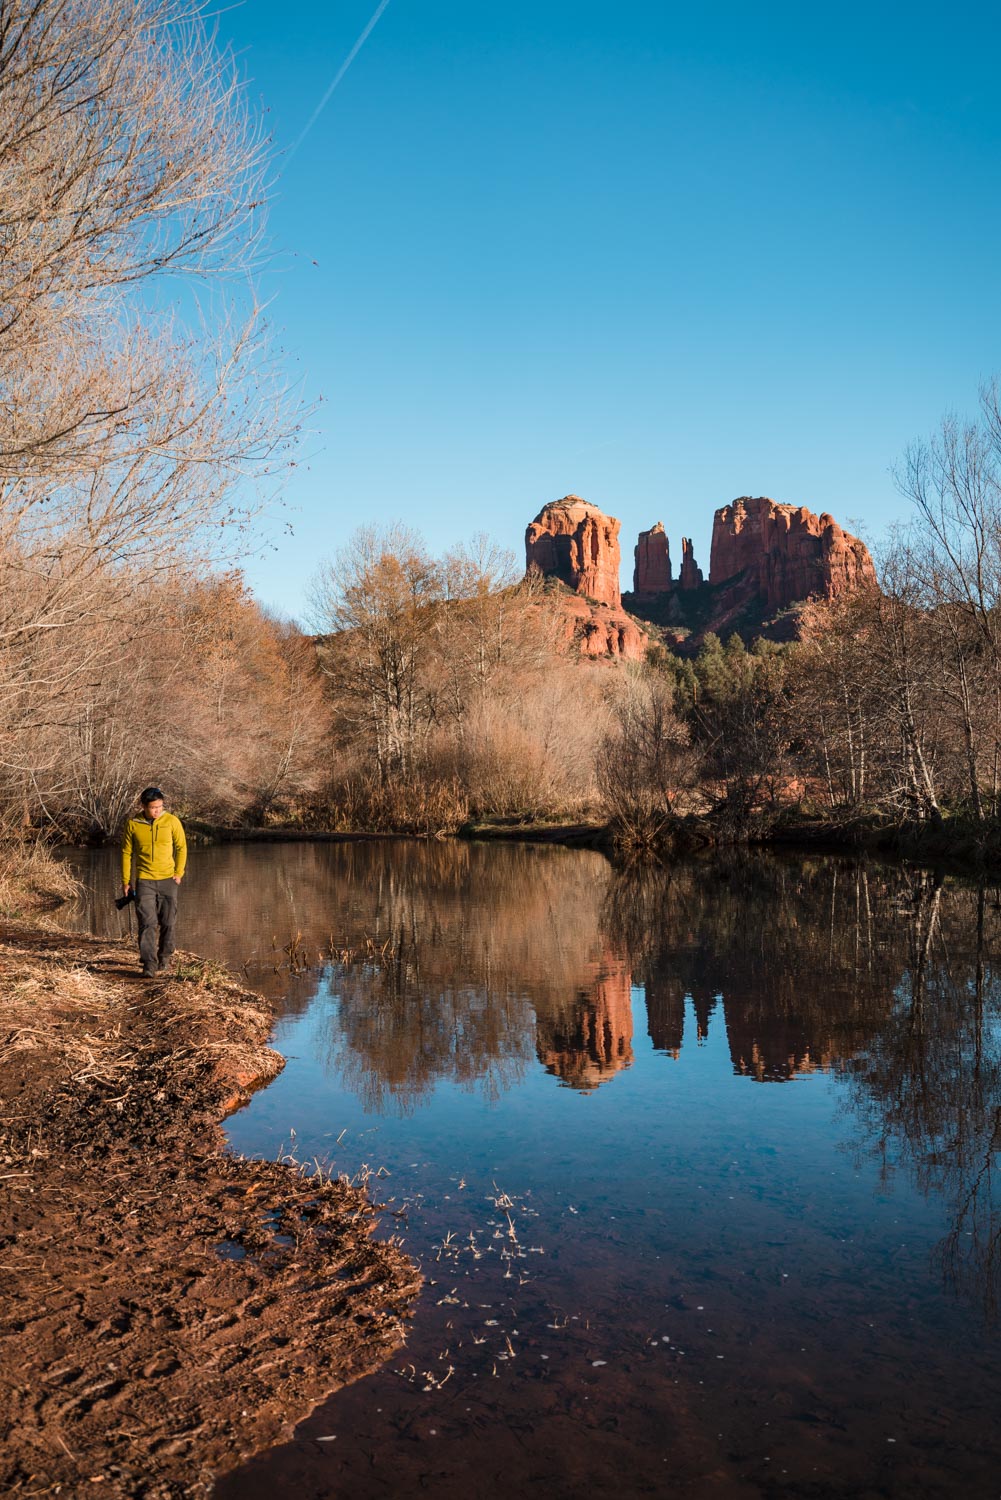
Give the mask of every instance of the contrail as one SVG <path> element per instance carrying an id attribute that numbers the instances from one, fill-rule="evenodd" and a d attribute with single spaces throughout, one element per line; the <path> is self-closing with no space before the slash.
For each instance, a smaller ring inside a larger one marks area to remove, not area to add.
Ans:
<path id="1" fill-rule="evenodd" d="M 389 0 L 380 0 L 377 8 L 332 80 L 308 121 L 291 148 L 286 159 L 289 162 L 315 124 L 317 120 L 389 4 Z"/>

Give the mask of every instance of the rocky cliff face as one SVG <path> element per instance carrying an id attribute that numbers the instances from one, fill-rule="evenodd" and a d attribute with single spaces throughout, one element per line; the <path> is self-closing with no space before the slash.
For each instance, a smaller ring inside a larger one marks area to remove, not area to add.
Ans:
<path id="1" fill-rule="evenodd" d="M 693 544 L 689 538 L 682 538 L 682 563 L 679 578 L 679 587 L 684 591 L 696 589 L 704 582 L 702 571 L 698 567 L 694 557 Z"/>
<path id="2" fill-rule="evenodd" d="M 593 605 L 587 599 L 565 596 L 561 602 L 561 618 L 566 646 L 581 655 L 592 659 L 615 658 L 636 661 L 642 660 L 650 643 L 650 637 L 625 611 L 621 606 Z"/>
<path id="3" fill-rule="evenodd" d="M 634 555 L 635 560 L 633 589 L 637 595 L 658 594 L 672 588 L 672 578 L 668 539 L 662 522 L 657 521 L 649 530 L 640 532 Z"/>
<path id="4" fill-rule="evenodd" d="M 875 570 L 866 546 L 860 540 L 844 531 L 828 513 L 817 516 L 804 507 L 785 506 L 765 497 L 742 497 L 715 512 L 710 563 L 710 585 L 720 585 L 745 572 L 772 611 L 813 596 L 831 600 L 876 582 Z"/>
<path id="5" fill-rule="evenodd" d="M 569 495 L 560 500 L 546 505 L 526 530 L 526 562 L 528 570 L 535 568 L 545 576 L 555 576 L 575 592 L 616 608 L 621 604 L 619 575 L 620 553 L 618 538 L 620 523 L 580 497 Z"/>
<path id="6" fill-rule="evenodd" d="M 832 600 L 877 583 L 874 567 L 864 543 L 841 528 L 829 514 L 816 515 L 804 507 L 780 504 L 766 497 L 742 497 L 715 512 L 708 583 L 695 559 L 691 540 L 683 537 L 681 567 L 676 581 L 672 577 L 668 538 L 661 522 L 640 533 L 635 550 L 634 593 L 625 597 L 628 610 L 660 627 L 665 641 L 686 653 L 695 650 L 706 634 L 736 631 L 748 642 L 760 634 L 777 641 L 796 638 L 798 614 L 789 607 L 812 598 Z M 561 581 L 569 592 L 561 598 L 567 644 L 586 657 L 642 660 L 651 638 L 623 608 L 619 584 L 619 522 L 580 497 L 571 494 L 544 507 L 526 531 L 527 568 Z"/>

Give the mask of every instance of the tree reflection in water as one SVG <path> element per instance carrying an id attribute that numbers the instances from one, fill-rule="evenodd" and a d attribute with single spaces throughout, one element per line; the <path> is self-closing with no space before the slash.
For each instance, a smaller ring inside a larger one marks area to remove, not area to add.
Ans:
<path id="1" fill-rule="evenodd" d="M 1001 1032 L 997 978 L 989 953 L 996 951 L 998 900 L 984 890 L 949 892 L 928 876 L 913 877 L 912 908 L 903 927 L 909 959 L 892 991 L 886 1013 L 875 1036 L 850 1059 L 854 1113 L 864 1141 L 880 1157 L 886 1177 L 905 1166 L 925 1193 L 938 1193 L 947 1201 L 952 1224 L 937 1253 L 945 1279 L 959 1289 L 978 1290 L 990 1318 L 997 1314 L 1001 1281 L 1001 1203 L 996 1184 L 996 1157 L 1001 1144 Z"/>
<path id="2" fill-rule="evenodd" d="M 390 942 L 385 958 L 373 961 L 367 956 L 333 965 L 329 985 L 339 1000 L 337 1049 L 341 1074 L 372 1109 L 413 1110 L 442 1080 L 480 1089 L 493 1098 L 519 1076 L 534 1052 L 549 1071 L 576 1088 L 589 1089 L 631 1061 L 632 1016 L 629 972 L 600 931 L 599 914 L 612 869 L 601 855 L 520 847 L 501 851 L 475 846 L 381 847 L 356 850 L 366 868 L 370 930 L 377 943 Z M 341 909 L 350 909 L 358 862 L 350 858 L 334 876 L 334 897 Z"/>
<path id="3" fill-rule="evenodd" d="M 643 990 L 649 1039 L 670 1058 L 703 1039 L 718 1012 L 735 1072 L 761 1083 L 786 1082 L 819 1069 L 837 1073 L 849 1086 L 843 1119 L 854 1150 L 879 1156 L 887 1179 L 902 1168 L 948 1203 L 953 1226 L 939 1250 L 943 1272 L 956 1285 L 976 1284 L 990 1312 L 997 1308 L 1001 1270 L 1001 1209 L 993 1171 L 1001 1137 L 1001 1035 L 998 980 L 992 961 L 1001 931 L 997 894 L 894 865 L 741 854 L 664 868 L 632 867 L 615 871 L 596 854 L 550 860 L 551 851 L 444 848 L 401 851 L 383 846 L 344 863 L 337 900 L 346 904 L 364 865 L 373 934 L 393 940 L 385 961 L 337 965 L 330 981 L 339 998 L 339 1069 L 370 1107 L 412 1110 L 444 1079 L 496 1095 L 520 1076 L 533 1055 L 564 1085 L 588 1091 L 601 1086 L 632 1062 L 632 989 Z M 685 1036 L 686 1001 L 695 1009 L 695 1037 Z"/>
<path id="4" fill-rule="evenodd" d="M 1001 928 L 998 892 L 875 861 L 737 853 L 660 868 L 614 868 L 597 853 L 550 848 L 395 842 L 199 850 L 185 913 L 185 942 L 238 966 L 248 959 L 251 982 L 282 994 L 286 1013 L 302 1012 L 322 983 L 337 1000 L 329 1047 L 342 1078 L 373 1110 L 413 1111 L 443 1080 L 496 1097 L 537 1060 L 560 1084 L 589 1092 L 609 1085 L 633 1059 L 633 993 L 644 998 L 648 1036 L 666 1064 L 722 1023 L 734 1072 L 760 1084 L 785 1083 L 820 1069 L 845 1081 L 844 1128 L 856 1153 L 877 1156 L 887 1179 L 900 1170 L 948 1204 L 953 1227 L 939 1249 L 943 1273 L 958 1287 L 977 1287 L 992 1312 L 1001 1294 L 1001 1217 L 994 1167 L 1001 1140 L 1001 1021 L 995 960 Z M 114 870 L 110 861 L 89 879 L 95 895 L 82 920 L 96 931 L 112 931 Z M 272 939 L 279 945 L 298 930 L 315 964 L 308 973 L 275 975 Z M 367 955 L 353 961 L 318 963 L 331 946 Z M 686 1030 L 686 1004 L 694 1010 L 695 1035 Z M 387 953 L 373 958 L 366 939 Z"/>
<path id="5" fill-rule="evenodd" d="M 994 961 L 1001 929 L 999 892 L 948 882 L 925 871 L 859 862 L 745 856 L 661 871 L 626 870 L 608 887 L 602 923 L 629 955 L 635 981 L 646 989 L 649 1032 L 655 1047 L 678 1056 L 683 1030 L 685 997 L 691 995 L 700 1016 L 721 1004 L 734 1070 L 763 1082 L 782 1081 L 819 1068 L 837 1072 L 850 1086 L 843 1116 L 856 1152 L 878 1155 L 886 1181 L 903 1168 L 924 1192 L 942 1196 L 953 1224 L 937 1251 L 947 1282 L 979 1293 L 990 1316 L 996 1314 L 1001 1290 L 1001 1196 L 997 1191 L 996 1161 L 1001 1142 L 1001 993 Z"/>

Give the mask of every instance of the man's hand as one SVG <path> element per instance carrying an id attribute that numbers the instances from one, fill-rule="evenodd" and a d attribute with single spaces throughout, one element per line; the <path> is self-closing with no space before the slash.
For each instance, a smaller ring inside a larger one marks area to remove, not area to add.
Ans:
<path id="1" fill-rule="evenodd" d="M 183 877 L 179 875 L 175 875 L 173 878 L 175 884 L 180 884 Z"/>
<path id="2" fill-rule="evenodd" d="M 123 885 L 123 895 L 128 896 L 131 891 L 131 886 L 128 882 Z"/>

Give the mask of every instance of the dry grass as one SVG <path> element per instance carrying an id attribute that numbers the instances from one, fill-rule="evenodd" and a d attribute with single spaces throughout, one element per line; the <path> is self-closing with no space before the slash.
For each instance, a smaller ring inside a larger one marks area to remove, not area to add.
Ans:
<path id="1" fill-rule="evenodd" d="M 109 985 L 83 966 L 56 961 L 41 963 L 12 951 L 6 944 L 0 953 L 0 1067 L 3 1071 L 3 1092 L 0 1096 L 0 1155 L 8 1168 L 25 1156 L 33 1159 L 43 1154 L 41 1122 L 35 1109 L 19 1098 L 21 1081 L 25 1076 L 46 1077 L 46 1092 L 51 1094 L 65 1087 L 83 1090 L 116 1086 L 136 1060 L 123 1049 L 120 1024 L 107 1021 L 112 998 Z"/>
<path id="2" fill-rule="evenodd" d="M 278 1073 L 282 1060 L 266 1045 L 271 1018 L 260 999 L 243 991 L 220 966 L 183 956 L 177 977 L 152 985 L 139 981 L 123 948 L 22 933 L 0 947 L 0 1155 L 9 1167 L 66 1143 L 68 1132 L 111 1131 L 135 1111 L 151 1120 L 180 1090 L 189 1093 L 205 1110 L 231 1108 L 252 1087 Z M 150 1080 L 154 1075 L 170 1088 L 155 1087 L 150 1098 Z"/>
<path id="3" fill-rule="evenodd" d="M 329 821 L 335 829 L 349 831 L 397 832 L 425 836 L 439 836 L 453 832 L 468 820 L 469 812 L 468 798 L 458 779 L 433 775 L 416 775 L 382 784 L 372 776 L 359 771 L 342 776 L 328 788 Z"/>
<path id="4" fill-rule="evenodd" d="M 9 920 L 52 908 L 79 895 L 81 887 L 65 862 L 56 857 L 44 843 L 17 837 L 0 837 L 0 916 Z"/>
<path id="5" fill-rule="evenodd" d="M 219 991 L 233 988 L 233 978 L 225 966 L 213 960 L 196 958 L 177 962 L 173 971 L 173 978 L 178 982 L 196 985 L 207 991 Z"/>

